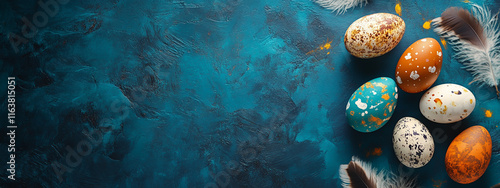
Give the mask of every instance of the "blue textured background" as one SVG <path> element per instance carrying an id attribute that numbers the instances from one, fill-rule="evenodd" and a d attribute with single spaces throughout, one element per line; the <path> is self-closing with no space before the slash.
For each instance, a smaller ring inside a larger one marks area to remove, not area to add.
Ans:
<path id="1" fill-rule="evenodd" d="M 437 17 L 449 6 L 469 7 L 463 1 L 402 1 L 402 17 L 406 23 L 406 33 L 397 47 L 385 56 L 367 60 L 354 59 L 344 48 L 343 35 L 348 26 L 361 16 L 379 12 L 395 13 L 396 1 L 373 0 L 365 7 L 352 9 L 342 15 L 337 15 L 308 0 L 275 1 L 257 0 L 174 1 L 166 0 L 132 0 L 90 1 L 72 0 L 60 7 L 60 11 L 25 44 L 20 45 L 18 54 L 12 48 L 8 37 L 11 32 L 21 36 L 22 16 L 30 19 L 34 13 L 42 10 L 36 1 L 4 1 L 0 1 L 0 60 L 1 64 L 0 83 L 1 113 L 6 115 L 6 76 L 17 76 L 17 111 L 16 182 L 7 179 L 6 165 L 0 165 L 0 186 L 5 187 L 12 185 L 35 187 L 216 187 L 340 187 L 338 165 L 348 163 L 353 155 L 370 162 L 377 168 L 396 173 L 401 172 L 417 178 L 418 185 L 425 187 L 489 187 L 500 182 L 500 101 L 492 88 L 467 85 L 473 79 L 452 57 L 451 49 L 444 50 L 443 70 L 435 84 L 456 83 L 468 87 L 477 97 L 477 106 L 471 116 L 460 122 L 450 125 L 441 125 L 427 121 L 417 109 L 421 94 L 408 94 L 401 91 L 397 108 L 391 120 L 380 130 L 368 134 L 355 131 L 346 124 L 345 105 L 352 92 L 366 81 L 382 76 L 394 77 L 395 65 L 406 47 L 420 38 L 429 37 L 439 39 L 433 31 L 421 28 L 424 21 Z M 493 156 L 487 171 L 478 181 L 468 185 L 459 185 L 447 176 L 444 165 L 445 150 L 454 137 L 466 128 L 478 124 L 488 128 L 493 140 Z M 436 150 L 433 158 L 425 167 L 414 170 L 401 166 L 393 152 L 391 137 L 394 124 L 403 116 L 413 116 L 424 123 L 434 135 Z M 99 131 L 103 134 L 102 141 L 69 172 L 64 173 L 59 181 L 51 165 L 55 162 L 66 165 L 67 147 L 75 149 L 79 142 L 87 140 L 83 130 Z M 1 133 L 0 162 L 8 161 L 6 130 L 2 119 Z M 486 5 L 496 13 L 500 4 L 492 0 L 473 2 Z M 494 114 L 489 118 L 484 116 L 487 109 Z"/>

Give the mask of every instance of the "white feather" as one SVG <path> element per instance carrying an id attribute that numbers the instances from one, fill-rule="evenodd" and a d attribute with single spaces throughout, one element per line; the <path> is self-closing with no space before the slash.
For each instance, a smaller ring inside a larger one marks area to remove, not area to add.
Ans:
<path id="1" fill-rule="evenodd" d="M 383 170 L 379 171 L 371 166 L 372 165 L 357 158 L 353 155 L 352 160 L 353 161 L 363 168 L 364 171 L 368 178 L 374 178 L 376 182 L 376 186 L 379 188 L 408 188 L 415 187 L 414 183 L 414 179 L 410 179 L 409 177 L 402 176 L 398 176 L 392 173 L 387 173 Z M 346 170 L 348 166 L 347 164 L 345 165 L 340 165 L 339 171 L 339 175 L 342 182 L 342 186 L 345 188 L 351 188 L 350 181 L 349 177 Z"/>
<path id="2" fill-rule="evenodd" d="M 399 176 L 393 173 L 389 173 L 391 174 L 387 176 L 386 184 L 385 184 L 384 188 L 411 188 L 415 187 L 415 178 L 411 178 L 400 173 L 400 175 Z"/>
<path id="3" fill-rule="evenodd" d="M 364 162 L 357 158 L 358 157 L 353 156 L 351 161 L 353 161 L 363 168 L 363 169 L 365 173 L 369 179 L 374 178 L 377 183 L 377 187 L 384 185 L 385 179 L 384 181 L 385 173 L 382 171 L 378 172 L 378 174 L 376 169 L 372 168 L 371 164 L 367 163 Z M 341 165 L 339 169 L 339 174 L 342 181 L 342 186 L 345 188 L 350 188 L 350 180 L 346 170 L 347 169 L 348 165 Z"/>
<path id="4" fill-rule="evenodd" d="M 367 0 L 313 0 L 321 6 L 327 9 L 332 10 L 332 12 L 337 12 L 337 14 L 341 14 L 345 13 L 348 9 L 358 6 L 362 6 L 366 4 L 367 4 Z"/>
<path id="5" fill-rule="evenodd" d="M 486 39 L 485 50 L 479 48 L 464 40 L 460 40 L 453 31 L 449 32 L 444 31 L 443 28 L 439 27 L 441 22 L 441 18 L 437 18 L 433 20 L 434 31 L 449 41 L 449 45 L 453 48 L 455 52 L 454 57 L 456 60 L 464 65 L 466 70 L 470 71 L 474 78 L 473 82 L 477 83 L 480 86 L 486 85 L 497 88 L 499 83 L 500 75 L 500 33 L 498 27 L 498 14 L 492 16 L 488 8 L 472 4 L 472 13 L 477 19 L 483 28 Z"/>

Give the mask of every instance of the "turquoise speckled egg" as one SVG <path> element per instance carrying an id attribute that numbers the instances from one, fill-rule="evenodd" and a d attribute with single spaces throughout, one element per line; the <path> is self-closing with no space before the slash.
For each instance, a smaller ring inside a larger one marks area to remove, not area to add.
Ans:
<path id="1" fill-rule="evenodd" d="M 372 132 L 378 130 L 384 125 L 385 125 L 392 115 L 396 107 L 398 95 L 396 83 L 393 79 L 386 77 L 379 77 L 367 82 L 357 89 L 351 96 L 347 104 L 346 111 L 348 122 L 355 130 L 362 132 Z"/>

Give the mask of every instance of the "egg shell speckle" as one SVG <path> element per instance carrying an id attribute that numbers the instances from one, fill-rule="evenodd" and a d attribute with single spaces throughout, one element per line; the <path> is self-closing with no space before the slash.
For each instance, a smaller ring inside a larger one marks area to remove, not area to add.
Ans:
<path id="1" fill-rule="evenodd" d="M 441 71 L 443 55 L 441 47 L 438 41 L 432 38 L 424 38 L 415 42 L 408 47 L 402 55 L 398 62 L 396 69 L 396 74 L 395 74 L 398 86 L 407 93 L 416 93 L 421 92 L 429 88 L 437 79 Z"/>
<path id="2" fill-rule="evenodd" d="M 346 106 L 346 114 L 349 125 L 356 130 L 362 132 L 372 132 L 379 129 L 386 124 L 394 112 L 397 102 L 397 97 L 398 97 L 396 84 L 393 79 L 386 77 L 379 77 L 367 82 L 358 88 L 351 96 Z"/>
<path id="3" fill-rule="evenodd" d="M 419 106 L 420 110 L 424 117 L 425 117 L 431 121 L 438 123 L 453 123 L 461 120 L 469 116 L 475 108 L 476 100 L 472 92 L 466 88 L 460 85 L 454 84 L 442 84 L 429 89 L 422 97 Z"/>
<path id="4" fill-rule="evenodd" d="M 351 24 L 347 30 L 344 37 L 344 43 L 348 52 L 357 57 L 362 58 L 371 58 L 380 56 L 392 50 L 401 40 L 405 31 L 405 22 L 399 17 L 395 15 L 387 13 L 377 13 L 362 17 Z"/>
<path id="5" fill-rule="evenodd" d="M 393 140 L 393 147 L 396 155 L 400 162 L 406 166 L 412 168 L 419 168 L 426 165 L 432 158 L 434 153 L 434 144 L 433 137 L 425 126 L 421 122 L 414 118 L 410 117 L 404 117 L 399 120 L 394 128 L 392 142 Z"/>
<path id="6" fill-rule="evenodd" d="M 446 152 L 445 161 L 446 170 L 450 178 L 459 183 L 464 184 L 469 184 L 479 179 L 485 172 L 490 162 L 492 153 L 492 142 L 491 137 L 487 129 L 481 126 L 472 126 L 460 133 L 451 143 Z"/>

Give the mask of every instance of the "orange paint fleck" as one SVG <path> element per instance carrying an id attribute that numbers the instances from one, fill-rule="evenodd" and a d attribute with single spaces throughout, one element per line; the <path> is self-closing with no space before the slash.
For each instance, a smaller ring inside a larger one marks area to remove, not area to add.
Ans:
<path id="1" fill-rule="evenodd" d="M 381 156 L 382 154 L 382 149 L 379 147 L 374 148 L 373 150 L 369 151 L 366 153 L 366 157 L 373 156 Z"/>
<path id="2" fill-rule="evenodd" d="M 402 16 L 402 13 L 401 2 L 398 1 L 398 2 L 395 7 L 395 9 L 396 13 L 400 16 Z"/>
<path id="3" fill-rule="evenodd" d="M 383 122 L 383 120 L 377 117 L 374 117 L 372 114 L 371 117 L 369 119 L 370 122 L 374 122 L 378 125 L 381 125 Z"/>
<path id="4" fill-rule="evenodd" d="M 390 109 L 390 105 L 392 104 L 387 103 L 384 108 L 386 109 Z"/>
<path id="5" fill-rule="evenodd" d="M 350 111 L 350 115 L 353 116 L 354 115 L 354 111 Z"/>
<path id="6" fill-rule="evenodd" d="M 308 55 L 317 51 L 328 50 L 332 47 L 331 44 L 333 41 L 334 40 L 328 41 L 328 38 L 326 43 L 321 45 L 317 48 L 314 50 L 312 50 L 306 53 L 306 55 Z M 327 52 L 327 55 L 331 53 L 329 52 Z"/>
<path id="7" fill-rule="evenodd" d="M 326 43 L 321 46 L 320 45 L 320 50 L 330 49 L 332 41 L 330 41 Z"/>
<path id="8" fill-rule="evenodd" d="M 439 98 L 435 98 L 437 99 L 434 99 L 434 101 L 440 108 L 442 106 L 442 102 Z"/>
<path id="9" fill-rule="evenodd" d="M 485 113 L 485 117 L 490 118 L 492 117 L 492 112 L 490 110 L 486 110 Z"/>
<path id="10" fill-rule="evenodd" d="M 395 102 L 391 103 L 388 109 L 389 109 L 389 112 L 392 112 L 393 108 L 396 108 L 394 106 L 395 104 L 393 103 Z"/>
<path id="11" fill-rule="evenodd" d="M 370 82 L 368 82 L 364 85 L 366 85 L 366 88 L 374 88 L 373 84 Z"/>
<path id="12" fill-rule="evenodd" d="M 382 153 L 382 149 L 379 147 L 375 148 L 374 149 L 372 152 L 372 155 L 381 156 Z"/>
<path id="13" fill-rule="evenodd" d="M 436 180 L 432 179 L 433 183 L 433 187 L 438 188 L 439 188 L 443 185 L 441 184 L 448 182 L 445 180 L 446 181 Z"/>
<path id="14" fill-rule="evenodd" d="M 445 39 L 444 38 L 440 38 L 440 40 L 444 48 L 447 49 L 447 44 Z"/>
<path id="15" fill-rule="evenodd" d="M 468 0 L 463 0 L 462 2 L 466 3 L 470 3 L 470 1 Z"/>
<path id="16" fill-rule="evenodd" d="M 445 104 L 444 107 L 443 111 L 439 112 L 442 114 L 446 114 L 447 110 L 447 106 Z"/>
<path id="17" fill-rule="evenodd" d="M 231 70 L 229 72 L 229 76 L 233 75 L 232 74 L 232 72 L 235 68 L 236 66 L 237 65 L 233 66 Z"/>
<path id="18" fill-rule="evenodd" d="M 390 97 L 387 93 L 385 94 L 381 97 L 385 100 L 389 100 L 390 98 Z"/>
<path id="19" fill-rule="evenodd" d="M 470 104 L 473 104 L 473 99 L 470 99 Z"/>
<path id="20" fill-rule="evenodd" d="M 431 24 L 432 20 L 429 20 L 425 22 L 424 23 L 422 27 L 425 29 L 430 29 L 431 28 Z"/>
<path id="21" fill-rule="evenodd" d="M 456 104 L 453 100 L 452 102 L 452 106 L 456 107 Z"/>
<path id="22" fill-rule="evenodd" d="M 361 124 L 363 124 L 363 125 L 367 123 L 363 120 L 362 120 Z"/>

